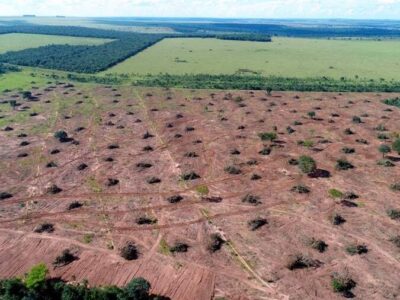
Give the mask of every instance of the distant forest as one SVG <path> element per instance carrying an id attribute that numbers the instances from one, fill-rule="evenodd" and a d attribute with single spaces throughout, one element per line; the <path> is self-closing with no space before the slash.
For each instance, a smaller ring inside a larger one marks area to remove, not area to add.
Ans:
<path id="1" fill-rule="evenodd" d="M 34 26 L 26 25 L 20 26 L 0 26 L 0 34 L 15 33 L 41 34 L 52 35 L 113 39 L 114 41 L 100 45 L 94 46 L 51 45 L 11 52 L 0 55 L 0 62 L 18 65 L 44 68 L 83 73 L 93 73 L 105 70 L 140 52 L 165 38 L 184 37 L 214 38 L 232 40 L 271 42 L 271 36 L 257 33 L 237 33 L 209 34 L 203 33 L 182 35 L 172 34 L 147 34 L 90 28 L 69 26 Z"/>
<path id="2" fill-rule="evenodd" d="M 353 26 L 339 26 L 325 25 L 321 24 L 317 26 L 296 26 L 296 24 L 287 25 L 283 24 L 261 24 L 239 23 L 227 23 L 223 22 L 217 23 L 210 23 L 190 22 L 186 23 L 176 22 L 133 21 L 129 20 L 113 19 L 104 19 L 96 19 L 97 24 L 103 24 L 123 26 L 167 27 L 181 33 L 192 34 L 219 32 L 254 33 L 279 36 L 296 37 L 333 37 L 380 37 L 384 38 L 393 37 L 400 37 L 400 32 L 399 28 L 383 28 L 379 26 L 363 26 L 358 24 Z"/>

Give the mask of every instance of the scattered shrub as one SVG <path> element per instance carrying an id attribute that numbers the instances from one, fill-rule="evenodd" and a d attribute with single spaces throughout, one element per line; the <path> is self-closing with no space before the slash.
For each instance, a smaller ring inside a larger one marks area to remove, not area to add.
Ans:
<path id="1" fill-rule="evenodd" d="M 263 132 L 258 134 L 259 138 L 263 141 L 273 141 L 277 139 L 277 134 L 274 132 Z"/>
<path id="2" fill-rule="evenodd" d="M 320 266 L 321 264 L 320 262 L 302 254 L 296 254 L 288 257 L 288 262 L 287 260 L 286 266 L 289 270 L 293 270 L 307 268 L 312 268 L 310 267 L 316 268 Z"/>
<path id="3" fill-rule="evenodd" d="M 396 165 L 393 162 L 387 159 L 380 159 L 382 160 L 378 160 L 377 165 L 385 167 L 393 167 Z"/>
<path id="4" fill-rule="evenodd" d="M 361 124 L 362 122 L 361 118 L 357 116 L 353 116 L 352 121 L 353 123 L 357 124 Z"/>
<path id="5" fill-rule="evenodd" d="M 267 224 L 267 219 L 263 218 L 255 218 L 257 219 L 250 220 L 248 223 L 248 225 L 252 231 L 254 231 Z"/>
<path id="6" fill-rule="evenodd" d="M 136 223 L 139 225 L 148 225 L 155 224 L 157 223 L 157 219 L 145 217 L 140 217 L 136 219 Z"/>
<path id="7" fill-rule="evenodd" d="M 346 298 L 350 298 L 354 296 L 353 295 L 351 291 L 356 285 L 356 282 L 354 281 L 347 275 L 334 274 L 331 280 L 331 284 L 332 288 L 335 293 L 342 293 Z"/>
<path id="8" fill-rule="evenodd" d="M 198 174 L 192 171 L 192 172 L 185 173 L 181 175 L 181 179 L 185 181 L 194 180 L 201 178 Z"/>
<path id="9" fill-rule="evenodd" d="M 306 186 L 302 185 L 296 185 L 291 188 L 291 191 L 294 192 L 301 194 L 305 194 L 310 193 L 310 189 Z"/>
<path id="10" fill-rule="evenodd" d="M 83 204 L 77 201 L 73 201 L 75 202 L 70 203 L 67 208 L 67 210 L 71 210 L 79 208 L 83 206 Z"/>
<path id="11" fill-rule="evenodd" d="M 260 175 L 256 174 L 252 174 L 252 177 L 251 175 L 250 180 L 255 181 L 256 180 L 260 180 L 262 177 Z"/>
<path id="12" fill-rule="evenodd" d="M 0 200 L 4 200 L 10 198 L 14 197 L 13 196 L 11 193 L 5 192 L 0 192 Z"/>
<path id="13" fill-rule="evenodd" d="M 250 194 L 248 194 L 242 198 L 242 202 L 244 203 L 248 203 L 254 205 L 262 204 L 261 203 L 260 198 L 261 197 Z"/>
<path id="14" fill-rule="evenodd" d="M 177 242 L 175 245 L 170 248 L 170 251 L 173 253 L 177 252 L 180 253 L 187 252 L 189 248 L 189 247 L 190 246 L 185 243 Z"/>
<path id="15" fill-rule="evenodd" d="M 400 138 L 398 138 L 393 142 L 392 146 L 393 150 L 397 152 L 400 156 Z"/>
<path id="16" fill-rule="evenodd" d="M 329 195 L 333 198 L 341 198 L 343 197 L 343 193 L 340 191 L 336 189 L 330 189 L 328 192 Z"/>
<path id="17" fill-rule="evenodd" d="M 121 248 L 120 253 L 121 257 L 122 257 L 127 260 L 135 260 L 138 258 L 139 254 L 138 250 L 136 246 L 133 242 L 127 242 L 125 246 Z"/>
<path id="18" fill-rule="evenodd" d="M 389 239 L 397 248 L 400 248 L 400 235 L 396 235 L 398 236 L 394 236 Z"/>
<path id="19" fill-rule="evenodd" d="M 400 220 L 400 210 L 394 209 L 388 209 L 387 212 L 387 214 L 391 219 L 396 220 Z"/>
<path id="20" fill-rule="evenodd" d="M 346 220 L 339 214 L 335 213 L 335 215 L 334 213 L 331 219 L 332 220 L 332 224 L 338 226 L 336 225 L 340 225 L 346 222 Z"/>
<path id="21" fill-rule="evenodd" d="M 338 170 L 347 170 L 352 169 L 355 167 L 352 164 L 345 159 L 341 159 L 337 160 L 337 163 L 335 169 Z"/>
<path id="22" fill-rule="evenodd" d="M 84 163 L 80 163 L 82 164 L 78 165 L 77 170 L 80 171 L 81 171 L 85 170 L 88 166 L 88 165 Z"/>
<path id="23" fill-rule="evenodd" d="M 395 183 L 390 186 L 391 190 L 396 191 L 400 191 L 400 183 Z"/>
<path id="24" fill-rule="evenodd" d="M 78 259 L 79 258 L 72 253 L 71 253 L 69 249 L 66 249 L 62 251 L 61 255 L 57 256 L 53 263 L 53 266 L 58 267 L 62 267 L 67 265 Z"/>
<path id="25" fill-rule="evenodd" d="M 259 151 L 259 155 L 260 154 L 265 156 L 270 154 L 271 152 L 271 148 L 267 147 L 264 147 L 263 149 Z"/>
<path id="26" fill-rule="evenodd" d="M 47 193 L 52 194 L 57 194 L 61 192 L 63 190 L 56 185 L 54 184 L 52 185 L 47 189 Z"/>
<path id="27" fill-rule="evenodd" d="M 109 187 L 114 186 L 119 184 L 119 180 L 118 179 L 108 178 L 107 181 L 106 185 Z"/>
<path id="28" fill-rule="evenodd" d="M 391 150 L 390 146 L 386 145 L 387 144 L 383 144 L 381 145 L 380 145 L 378 149 L 381 154 L 382 154 L 382 155 L 384 159 L 385 155 L 391 152 Z"/>
<path id="29" fill-rule="evenodd" d="M 232 175 L 236 175 L 241 174 L 241 170 L 238 168 L 234 166 L 229 166 L 225 168 L 224 171 Z"/>
<path id="30" fill-rule="evenodd" d="M 221 248 L 225 242 L 223 238 L 222 238 L 220 234 L 216 233 L 211 235 L 211 240 L 209 245 L 208 248 L 211 252 L 215 252 L 221 249 Z"/>
<path id="31" fill-rule="evenodd" d="M 151 177 L 147 179 L 147 183 L 150 184 L 156 184 L 161 182 L 161 179 L 160 179 L 156 177 Z"/>
<path id="32" fill-rule="evenodd" d="M 309 242 L 310 247 L 320 252 L 321 253 L 325 252 L 325 251 L 328 246 L 323 240 L 319 240 L 312 238 Z"/>
<path id="33" fill-rule="evenodd" d="M 345 134 L 348 135 L 353 135 L 354 133 L 350 128 L 346 128 L 344 131 Z"/>
<path id="34" fill-rule="evenodd" d="M 183 197 L 179 195 L 173 195 L 175 196 L 168 197 L 167 200 L 169 203 L 177 203 L 181 201 L 182 199 L 183 201 Z"/>
<path id="35" fill-rule="evenodd" d="M 45 232 L 50 233 L 54 232 L 54 225 L 50 223 L 45 223 L 38 225 L 34 230 L 35 233 L 41 233 Z"/>
<path id="36" fill-rule="evenodd" d="M 366 245 L 350 245 L 346 247 L 346 252 L 351 255 L 355 255 L 357 254 L 359 255 L 364 254 L 368 252 L 368 249 Z"/>
<path id="37" fill-rule="evenodd" d="M 288 161 L 289 165 L 298 165 L 299 163 L 299 161 L 293 158 Z"/>
<path id="38" fill-rule="evenodd" d="M 354 148 L 344 147 L 343 149 L 342 147 L 342 152 L 345 154 L 351 154 L 355 153 L 355 149 Z"/>
<path id="39" fill-rule="evenodd" d="M 312 158 L 308 156 L 302 155 L 298 160 L 298 166 L 303 173 L 308 174 L 312 173 L 316 170 L 317 166 L 315 160 Z"/>

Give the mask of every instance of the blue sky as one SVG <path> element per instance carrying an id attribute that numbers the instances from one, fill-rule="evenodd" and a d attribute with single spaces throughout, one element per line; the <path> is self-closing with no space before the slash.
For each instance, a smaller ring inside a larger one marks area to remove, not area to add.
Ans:
<path id="1" fill-rule="evenodd" d="M 367 18 L 390 19 L 400 19 L 400 0 L 0 0 L 0 16 L 12 16 L 24 14 L 81 16 L 144 16 L 177 17 L 222 17 L 245 18 L 350 18 L 363 19 Z"/>

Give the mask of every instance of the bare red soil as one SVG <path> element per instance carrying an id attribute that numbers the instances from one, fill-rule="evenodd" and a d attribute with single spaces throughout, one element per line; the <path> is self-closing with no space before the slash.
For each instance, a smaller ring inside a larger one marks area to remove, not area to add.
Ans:
<path id="1" fill-rule="evenodd" d="M 134 277 L 142 276 L 151 282 L 152 292 L 180 300 L 235 299 L 341 299 L 343 294 L 333 292 L 331 285 L 332 274 L 346 272 L 357 283 L 352 292 L 357 299 L 400 299 L 400 249 L 389 240 L 399 234 L 399 221 L 388 217 L 387 210 L 400 208 L 400 194 L 389 187 L 400 181 L 400 156 L 393 152 L 386 155 L 393 167 L 376 165 L 382 157 L 377 148 L 383 143 L 390 145 L 400 131 L 400 109 L 380 103 L 392 94 L 275 93 L 268 95 L 260 91 L 211 92 L 207 91 L 170 90 L 123 87 L 114 90 L 108 87 L 65 87 L 59 85 L 45 90 L 34 90 L 40 101 L 31 102 L 17 98 L 22 105 L 13 111 L 7 108 L 8 104 L 0 104 L 3 116 L 15 120 L 8 125 L 14 130 L 0 131 L 0 190 L 13 196 L 0 201 L 0 278 L 21 275 L 40 261 L 50 266 L 63 249 L 73 249 L 80 258 L 64 267 L 51 269 L 51 275 L 76 282 L 87 279 L 91 285 L 124 285 Z M 296 165 L 289 164 L 289 159 L 297 159 L 302 155 L 311 156 L 317 163 L 318 171 L 312 177 L 302 173 Z M 319 262 L 319 267 L 288 270 L 288 259 L 297 253 Z M 139 258 L 128 262 L 118 254 L 128 240 L 138 246 Z M 213 233 L 218 233 L 225 241 L 220 250 L 213 253 L 208 249 Z M 329 193 L 330 188 L 357 195 L 356 199 L 333 198 Z M 324 241 L 328 245 L 324 253 L 313 249 L 308 241 L 313 238 Z M 368 253 L 351 255 L 346 249 L 349 245 L 367 245 Z M 37 234 L 34 229 L 42 223 L 54 224 L 54 232 Z M 75 142 L 60 143 L 53 135 L 63 129 Z M 355 167 L 348 170 L 336 170 L 337 159 L 345 158 Z M 189 245 L 188 252 L 171 252 L 170 248 L 178 241 Z M 257 218 L 267 219 L 266 224 L 253 231 L 247 223 Z M 261 141 L 257 134 L 274 131 L 278 137 L 273 141 Z M 303 195 L 290 190 L 299 184 L 308 187 L 310 192 Z M 332 225 L 333 214 L 339 214 L 346 220 L 342 225 Z M 192 172 L 200 176 L 196 180 L 183 180 L 181 176 Z M 246 195 L 253 195 L 259 203 L 242 202 Z M 154 221 L 149 224 L 137 224 L 140 216 Z M 82 207 L 67 209 L 73 201 L 81 202 Z M 52 184 L 61 189 L 58 193 L 48 193 Z M 183 198 L 174 204 L 168 198 L 178 195 Z M 354 149 L 355 153 L 343 153 L 345 147 Z M 270 150 L 268 156 L 258 153 L 265 148 Z M 360 116 L 362 123 L 353 122 L 353 116 Z M 233 165 L 239 174 L 225 170 Z M 314 119 L 307 116 L 310 111 L 316 111 Z M 378 139 L 379 134 L 388 136 L 386 140 Z M 354 134 L 345 134 L 348 127 Z M 0 97 L 6 101 L 11 94 Z M 23 140 L 30 143 L 21 147 Z"/>

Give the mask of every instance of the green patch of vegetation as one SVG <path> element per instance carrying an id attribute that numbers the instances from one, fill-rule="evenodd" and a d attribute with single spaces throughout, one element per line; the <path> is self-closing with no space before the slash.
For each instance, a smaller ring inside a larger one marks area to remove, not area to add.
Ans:
<path id="1" fill-rule="evenodd" d="M 200 195 L 202 196 L 210 194 L 209 193 L 209 188 L 205 185 L 201 185 L 196 187 L 196 192 Z"/>
<path id="2" fill-rule="evenodd" d="M 315 160 L 312 158 L 308 156 L 302 155 L 298 160 L 298 166 L 303 173 L 308 174 L 312 173 L 316 170 L 317 166 Z"/>
<path id="3" fill-rule="evenodd" d="M 85 234 L 83 237 L 83 242 L 87 244 L 89 244 L 93 241 L 94 235 L 95 234 Z"/>
<path id="4" fill-rule="evenodd" d="M 331 196 L 333 198 L 342 198 L 344 194 L 342 194 L 344 193 L 336 189 L 330 189 L 328 192 L 329 196 Z"/>
<path id="5" fill-rule="evenodd" d="M 387 99 L 383 101 L 383 103 L 388 105 L 395 106 L 400 108 L 400 97 L 396 97 L 396 98 Z"/>
<path id="6" fill-rule="evenodd" d="M 273 132 L 263 132 L 258 134 L 259 138 L 263 141 L 273 141 L 277 139 L 277 133 Z"/>
<path id="7" fill-rule="evenodd" d="M 167 255 L 171 255 L 170 247 L 169 246 L 166 240 L 165 239 L 161 239 L 159 245 L 159 252 L 162 254 Z"/>

